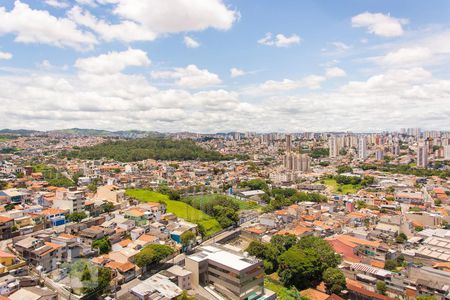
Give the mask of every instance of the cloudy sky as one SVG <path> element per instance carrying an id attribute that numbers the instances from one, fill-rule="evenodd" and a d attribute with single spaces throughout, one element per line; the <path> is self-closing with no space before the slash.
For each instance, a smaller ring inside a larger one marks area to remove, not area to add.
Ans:
<path id="1" fill-rule="evenodd" d="M 0 5 L 0 128 L 57 129 L 75 127 L 117 130 L 136 129 L 144 130 L 213 132 L 238 130 L 263 132 L 334 131 L 340 130 L 365 131 L 397 130 L 404 127 L 450 130 L 450 1 L 434 0 L 432 6 L 428 1 L 356 0 L 329 1 L 321 0 L 92 0 L 1 0 Z"/>

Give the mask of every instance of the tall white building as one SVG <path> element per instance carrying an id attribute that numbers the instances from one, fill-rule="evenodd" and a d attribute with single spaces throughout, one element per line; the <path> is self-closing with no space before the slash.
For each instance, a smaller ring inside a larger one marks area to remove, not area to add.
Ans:
<path id="1" fill-rule="evenodd" d="M 85 195 L 83 191 L 61 188 L 56 191 L 55 199 L 54 199 L 52 207 L 70 211 L 70 213 L 76 212 L 80 212 L 84 211 L 85 200 Z"/>
<path id="2" fill-rule="evenodd" d="M 364 160 L 367 158 L 368 154 L 367 144 L 367 140 L 366 137 L 363 136 L 359 138 L 358 145 L 358 155 L 359 159 Z"/>
<path id="3" fill-rule="evenodd" d="M 337 138 L 336 136 L 331 136 L 329 139 L 329 157 L 331 158 L 335 158 L 338 156 L 339 152 Z"/>
<path id="4" fill-rule="evenodd" d="M 291 135 L 287 134 L 289 135 L 286 135 L 286 149 L 287 153 L 290 153 L 291 151 L 292 140 Z"/>
<path id="5" fill-rule="evenodd" d="M 394 143 L 392 146 L 391 151 L 394 156 L 398 156 L 400 153 L 400 147 L 398 143 Z"/>
<path id="6" fill-rule="evenodd" d="M 419 141 L 418 147 L 417 150 L 417 167 L 423 168 L 427 168 L 428 164 L 428 150 L 429 146 L 428 145 L 428 141 L 424 140 L 426 141 Z"/>
<path id="7" fill-rule="evenodd" d="M 450 145 L 446 145 L 445 147 L 444 145 L 444 159 L 446 159 L 450 160 Z"/>
<path id="8" fill-rule="evenodd" d="M 310 169 L 311 160 L 309 156 L 306 154 L 302 154 L 292 153 L 290 152 L 284 156 L 284 160 L 283 163 L 286 170 L 293 171 L 297 171 L 308 172 Z"/>
<path id="9" fill-rule="evenodd" d="M 383 149 L 377 149 L 375 153 L 375 156 L 376 160 L 381 161 L 384 159 L 384 153 Z"/>

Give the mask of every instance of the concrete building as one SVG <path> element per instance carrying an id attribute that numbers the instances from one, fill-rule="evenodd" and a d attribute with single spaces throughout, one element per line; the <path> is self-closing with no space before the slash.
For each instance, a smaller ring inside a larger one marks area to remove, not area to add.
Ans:
<path id="1" fill-rule="evenodd" d="M 189 271 L 177 265 L 175 265 L 163 272 L 164 275 L 171 279 L 171 281 L 175 283 L 180 288 L 183 290 L 190 290 L 192 287 L 192 272 Z"/>
<path id="2" fill-rule="evenodd" d="M 285 169 L 289 171 L 295 171 L 308 172 L 310 169 L 311 159 L 307 154 L 287 153 L 283 158 L 283 164 Z"/>
<path id="3" fill-rule="evenodd" d="M 444 148 L 444 159 L 449 160 L 450 160 L 450 145 L 445 145 Z"/>
<path id="4" fill-rule="evenodd" d="M 53 203 L 53 207 L 64 210 L 69 210 L 71 213 L 76 212 L 80 212 L 84 211 L 85 196 L 83 191 L 73 190 L 68 190 L 64 188 L 61 188 L 56 191 L 55 199 Z"/>
<path id="5" fill-rule="evenodd" d="M 14 300 L 20 300 L 24 299 L 31 300 L 57 300 L 59 295 L 55 292 L 47 288 L 31 287 L 23 287 L 9 296 L 8 297 L 9 299 Z"/>
<path id="6" fill-rule="evenodd" d="M 218 292 L 228 299 L 237 300 L 258 299 L 265 295 L 264 280 L 264 270 L 262 261 L 252 257 L 247 257 L 240 253 L 221 248 L 217 245 L 201 247 L 201 251 L 187 257 L 186 258 L 185 268 L 192 273 L 192 282 L 193 286 L 204 286 L 213 285 L 216 292 Z M 264 298 L 267 299 L 276 299 L 276 293 L 274 298 Z"/>
<path id="7" fill-rule="evenodd" d="M 286 135 L 286 152 L 289 153 L 291 152 L 292 141 L 291 140 L 291 135 Z"/>
<path id="8" fill-rule="evenodd" d="M 339 152 L 337 138 L 336 136 L 331 136 L 329 139 L 329 157 L 331 158 L 335 158 L 338 156 Z"/>
<path id="9" fill-rule="evenodd" d="M 143 300 L 152 299 L 176 299 L 183 291 L 167 277 L 161 274 L 156 274 L 135 286 L 131 288 L 130 292 L 139 299 Z"/>
<path id="10" fill-rule="evenodd" d="M 365 160 L 367 157 L 368 156 L 367 141 L 366 137 L 362 136 L 364 137 L 360 137 L 358 143 L 358 158 L 362 160 Z"/>
<path id="11" fill-rule="evenodd" d="M 100 200 L 107 201 L 119 206 L 122 207 L 126 206 L 125 195 L 125 190 L 121 189 L 114 185 L 106 185 L 97 188 L 95 199 Z"/>
<path id="12" fill-rule="evenodd" d="M 428 141 L 420 141 L 417 150 L 417 167 L 423 168 L 427 168 L 428 164 Z"/>
<path id="13" fill-rule="evenodd" d="M 379 161 L 382 161 L 384 158 L 384 151 L 381 149 L 377 149 L 375 153 L 375 159 Z"/>

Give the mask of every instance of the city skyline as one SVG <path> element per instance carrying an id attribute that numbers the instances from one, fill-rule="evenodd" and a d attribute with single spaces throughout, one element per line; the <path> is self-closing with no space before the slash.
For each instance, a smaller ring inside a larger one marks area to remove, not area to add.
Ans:
<path id="1" fill-rule="evenodd" d="M 165 132 L 189 131 L 207 133 L 240 131 L 273 132 L 374 132 L 399 130 L 403 127 L 419 127 L 431 130 L 449 130 L 450 105 L 449 98 L 450 29 L 447 17 L 450 7 L 446 1 L 435 1 L 432 8 L 420 1 L 370 1 L 366 2 L 348 1 L 336 4 L 319 1 L 288 1 L 280 5 L 269 2 L 212 0 L 207 5 L 201 1 L 170 1 L 164 6 L 156 1 L 111 0 L 43 1 L 7 0 L 0 5 L 0 97 L 0 128 L 50 130 L 65 128 L 90 128 L 112 130 L 141 130 Z M 187 17 L 179 13 L 181 7 L 189 13 Z"/>

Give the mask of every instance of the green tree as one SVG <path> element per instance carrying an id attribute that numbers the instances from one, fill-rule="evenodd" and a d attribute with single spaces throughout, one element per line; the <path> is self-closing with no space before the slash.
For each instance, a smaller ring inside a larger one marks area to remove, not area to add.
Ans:
<path id="1" fill-rule="evenodd" d="M 143 248 L 136 256 L 135 260 L 137 265 L 141 268 L 147 269 L 145 267 L 159 263 L 164 259 L 168 257 L 174 253 L 174 251 L 171 247 L 164 245 L 155 244 L 151 244 Z"/>
<path id="2" fill-rule="evenodd" d="M 175 299 L 178 300 L 195 300 L 195 298 L 188 295 L 187 291 L 185 290 L 183 290 L 182 294 Z"/>
<path id="3" fill-rule="evenodd" d="M 190 230 L 183 233 L 182 232 L 181 239 L 182 245 L 186 247 L 187 246 L 191 244 L 191 243 L 195 241 L 196 237 L 194 233 Z"/>
<path id="4" fill-rule="evenodd" d="M 396 269 L 398 265 L 397 266 L 397 262 L 398 261 L 389 259 L 385 261 L 384 269 L 392 271 Z"/>
<path id="5" fill-rule="evenodd" d="M 405 243 L 408 239 L 405 233 L 403 233 L 403 232 L 399 234 L 396 238 L 396 242 L 401 244 Z"/>
<path id="6" fill-rule="evenodd" d="M 377 292 L 383 295 L 386 295 L 387 287 L 384 281 L 379 280 L 376 284 L 376 288 Z"/>
<path id="7" fill-rule="evenodd" d="M 89 147 L 84 147 L 70 151 L 63 151 L 60 157 L 88 159 L 98 159 L 107 158 L 122 162 L 141 161 L 146 159 L 165 160 L 190 160 L 213 161 L 234 159 L 234 156 L 225 156 L 218 152 L 205 149 L 198 145 L 193 140 L 173 140 L 168 138 L 152 137 L 117 141 L 112 140 L 104 143 Z M 240 158 L 246 158 L 244 155 Z"/>
<path id="8" fill-rule="evenodd" d="M 259 179 L 253 179 L 245 182 L 241 182 L 240 185 L 242 187 L 247 187 L 251 189 L 252 190 L 259 190 L 268 191 L 268 186 L 265 180 Z"/>
<path id="9" fill-rule="evenodd" d="M 297 247 L 293 247 L 279 257 L 279 268 L 278 273 L 282 282 L 286 286 L 294 286 L 300 290 L 319 284 L 321 280 L 324 267 L 323 266 L 318 252 L 313 249 L 306 249 L 302 250 Z"/>
<path id="10" fill-rule="evenodd" d="M 324 271 L 323 276 L 323 280 L 325 284 L 328 293 L 331 294 L 333 293 L 338 294 L 343 290 L 346 288 L 346 280 L 345 276 L 342 271 L 336 268 L 329 268 Z"/>
<path id="11" fill-rule="evenodd" d="M 347 165 L 341 165 L 337 167 L 337 173 L 341 174 L 342 173 L 351 173 L 353 172 L 353 168 Z"/>
<path id="12" fill-rule="evenodd" d="M 82 274 L 81 279 L 82 283 L 84 281 L 90 281 L 91 279 L 91 273 L 88 266 L 86 264 Z"/>
<path id="13" fill-rule="evenodd" d="M 281 254 L 276 247 L 271 244 L 267 244 L 257 241 L 252 241 L 249 245 L 246 250 L 249 254 L 258 258 L 264 261 L 264 266 L 266 274 L 271 274 L 277 269 L 278 265 L 277 257 Z"/>
<path id="14" fill-rule="evenodd" d="M 259 241 L 252 241 L 246 249 L 245 251 L 249 253 L 252 256 L 262 259 L 266 258 L 267 252 L 268 251 L 267 246 L 263 243 Z"/>
<path id="15" fill-rule="evenodd" d="M 112 247 L 111 244 L 110 239 L 109 241 L 108 237 L 103 237 L 103 238 L 93 241 L 92 245 L 92 249 L 98 249 L 100 254 L 105 254 L 110 252 Z"/>
<path id="16" fill-rule="evenodd" d="M 287 235 L 273 235 L 270 242 L 277 250 L 280 254 L 288 250 L 298 242 L 298 240 L 296 236 L 291 234 Z"/>
<path id="17" fill-rule="evenodd" d="M 0 180 L 0 190 L 2 190 L 6 189 L 7 185 L 7 182 Z"/>
<path id="18" fill-rule="evenodd" d="M 111 271 L 109 268 L 103 267 L 99 267 L 97 270 L 97 279 L 95 283 L 89 282 L 92 280 L 91 279 L 84 281 L 83 282 L 84 286 L 83 291 L 85 294 L 89 294 L 91 299 L 95 299 L 94 295 L 100 295 L 109 287 L 112 277 Z"/>
<path id="19" fill-rule="evenodd" d="M 326 268 L 331 267 L 336 267 L 341 261 L 341 257 L 337 254 L 335 252 L 328 242 L 320 238 L 312 236 L 301 238 L 298 244 L 300 249 L 313 249 L 318 252 L 319 256 L 321 257 L 321 261 L 324 266 L 323 272 Z"/>
<path id="20" fill-rule="evenodd" d="M 83 219 L 87 218 L 87 214 L 84 212 L 74 212 L 66 216 L 69 221 L 78 223 L 82 221 Z"/>
<path id="21" fill-rule="evenodd" d="M 108 213 L 113 211 L 114 209 L 114 204 L 110 202 L 106 202 L 102 204 L 102 208 L 103 212 Z"/>

